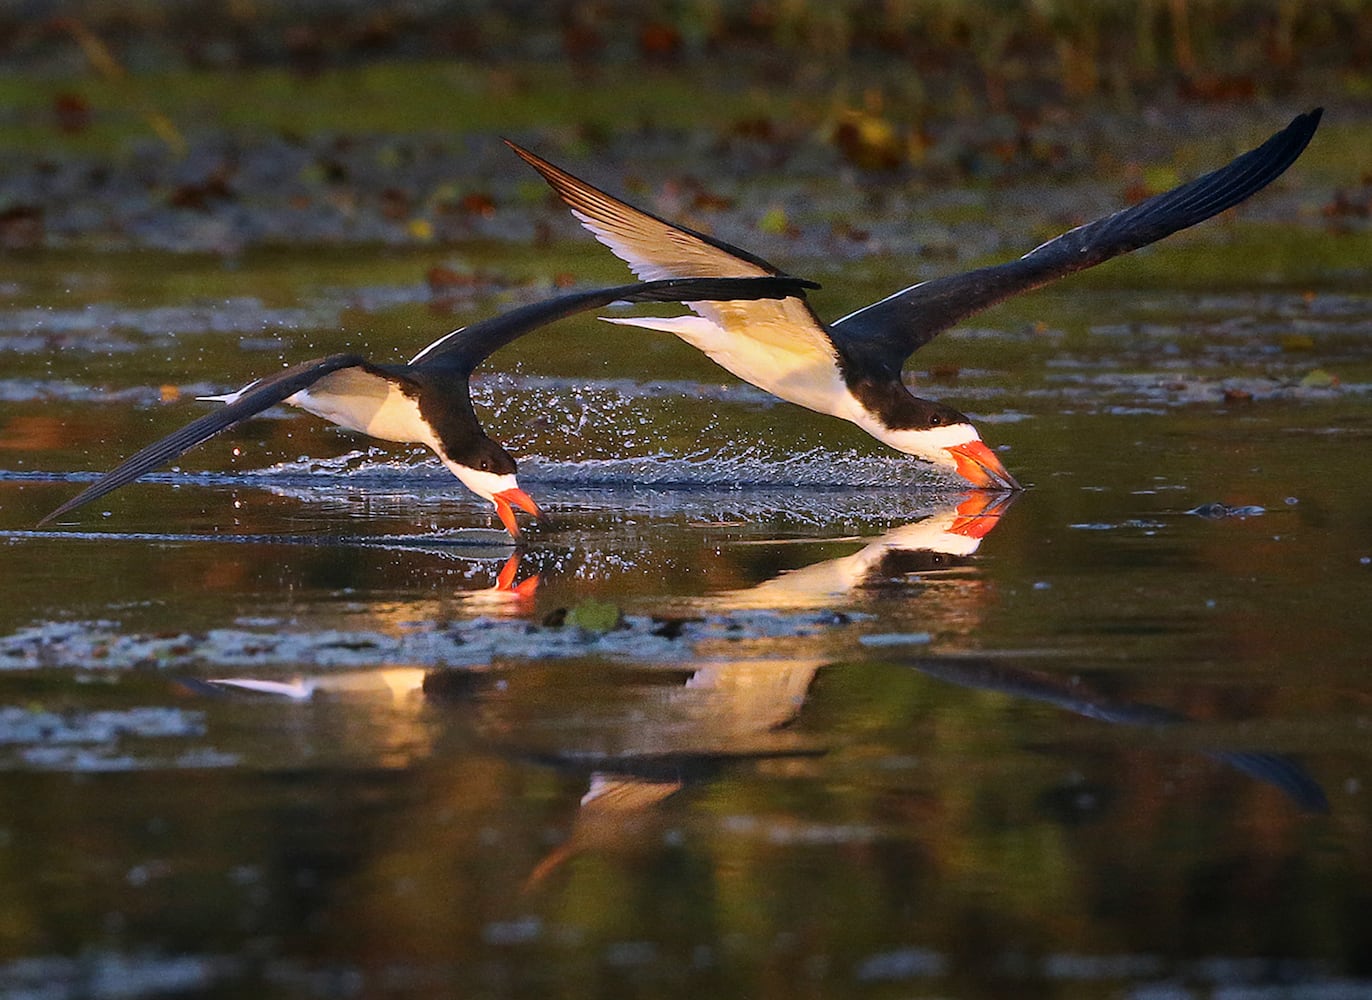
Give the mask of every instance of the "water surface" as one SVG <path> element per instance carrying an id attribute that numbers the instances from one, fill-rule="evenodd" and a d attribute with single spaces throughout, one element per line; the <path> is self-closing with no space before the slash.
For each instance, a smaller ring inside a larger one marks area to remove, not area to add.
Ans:
<path id="1" fill-rule="evenodd" d="M 577 321 L 497 355 L 478 387 L 487 428 L 521 459 L 521 481 L 554 516 L 515 551 L 481 505 L 419 451 L 377 448 L 294 413 L 273 412 L 43 532 L 35 521 L 125 454 L 203 412 L 189 396 L 232 388 L 288 359 L 345 347 L 405 358 L 441 332 L 548 287 L 510 250 L 511 286 L 438 310 L 422 288 L 423 255 L 297 260 L 248 256 L 231 267 L 193 259 L 48 254 L 19 264 L 0 304 L 0 593 L 0 991 L 23 995 L 379 995 L 1094 996 L 1360 996 L 1372 994 L 1367 659 L 1372 526 L 1367 510 L 1372 305 L 1357 280 L 1127 286 L 1129 271 L 1015 301 L 916 357 L 919 386 L 974 414 L 1027 492 L 1011 502 L 965 494 L 835 422 L 766 399 L 675 342 Z M 889 262 L 825 273 L 827 316 L 890 291 Z"/>

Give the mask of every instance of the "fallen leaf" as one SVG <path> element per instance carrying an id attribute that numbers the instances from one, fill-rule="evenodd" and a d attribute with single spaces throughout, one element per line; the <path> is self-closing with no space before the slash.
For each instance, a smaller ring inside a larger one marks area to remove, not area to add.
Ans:
<path id="1" fill-rule="evenodd" d="M 611 602 L 604 602 L 588 599 L 578 604 L 569 611 L 566 618 L 566 624 L 592 632 L 605 633 L 618 628 L 622 621 L 622 613 L 619 607 Z"/>
<path id="2" fill-rule="evenodd" d="M 777 207 L 772 207 L 758 220 L 758 228 L 761 232 L 780 235 L 786 233 L 789 227 L 788 219 L 784 209 Z"/>

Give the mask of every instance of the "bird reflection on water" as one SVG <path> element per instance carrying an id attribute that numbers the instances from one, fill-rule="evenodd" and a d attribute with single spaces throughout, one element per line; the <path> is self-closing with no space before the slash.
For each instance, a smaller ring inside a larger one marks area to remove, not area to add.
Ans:
<path id="1" fill-rule="evenodd" d="M 859 590 L 882 586 L 918 575 L 970 566 L 977 550 L 1019 494 L 1009 492 L 972 491 L 944 505 L 932 513 L 866 540 L 860 550 L 848 556 L 819 561 L 787 572 L 746 589 L 729 592 L 717 599 L 723 606 L 735 608 L 758 607 L 797 609 L 827 606 Z"/>
<path id="2" fill-rule="evenodd" d="M 659 664 L 525 665 L 493 663 L 484 668 L 427 670 L 411 667 L 324 674 L 284 682 L 222 677 L 209 683 L 220 690 L 309 700 L 322 697 L 346 701 L 362 712 L 379 703 L 428 733 L 430 741 L 407 765 L 416 768 L 453 752 L 440 733 L 450 726 L 461 732 L 457 753 L 470 753 L 475 746 L 507 759 L 572 775 L 583 790 L 564 836 L 530 867 L 523 885 L 528 892 L 544 885 L 572 858 L 588 852 L 631 852 L 661 842 L 665 803 L 688 787 L 708 787 L 743 766 L 807 769 L 806 759 L 827 754 L 833 741 L 800 721 L 819 671 L 843 656 L 833 652 L 834 631 L 814 641 L 788 640 L 786 656 L 731 656 L 698 650 L 688 660 Z M 844 595 L 926 581 L 952 570 L 976 577 L 975 554 L 1010 509 L 1010 501 L 983 493 L 957 498 L 934 513 L 870 539 L 856 553 L 813 563 L 710 599 L 717 611 L 764 608 L 792 609 L 842 606 Z M 1016 699 L 1038 701 L 1108 724 L 1145 727 L 1156 733 L 1178 732 L 1186 717 L 1163 709 L 1090 692 L 1078 682 L 997 658 L 942 655 L 893 658 L 941 681 Z M 1301 811 L 1322 811 L 1328 806 L 1322 789 L 1297 761 L 1277 753 L 1195 746 L 1193 732 L 1180 751 L 1198 752 L 1279 790 Z M 482 601 L 525 602 L 540 583 L 537 575 L 518 582 L 520 555 L 510 554 Z M 908 600 L 919 601 L 924 591 L 909 587 Z M 984 601 L 976 613 L 990 613 Z"/>

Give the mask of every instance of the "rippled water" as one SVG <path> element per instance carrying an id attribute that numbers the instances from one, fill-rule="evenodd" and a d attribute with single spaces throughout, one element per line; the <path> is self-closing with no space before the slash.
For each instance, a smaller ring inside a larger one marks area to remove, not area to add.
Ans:
<path id="1" fill-rule="evenodd" d="M 236 292 L 224 306 L 154 294 L 153 270 L 206 265 L 98 258 L 21 276 L 0 324 L 11 365 L 0 391 L 0 863 L 0 995 L 478 995 L 1353 997 L 1371 995 L 1369 773 L 1372 521 L 1368 516 L 1372 303 L 1352 281 L 1310 289 L 1268 284 L 1202 291 L 1084 283 L 1010 304 L 916 358 L 921 387 L 973 413 L 1028 491 L 1013 502 L 965 494 L 847 429 L 739 387 L 681 345 L 649 337 L 606 350 L 606 329 L 587 319 L 497 355 L 478 392 L 488 428 L 521 458 L 521 481 L 553 515 L 516 551 L 481 505 L 420 452 L 377 448 L 282 410 L 209 444 L 49 531 L 33 523 L 121 456 L 203 412 L 190 395 L 230 388 L 288 358 L 349 346 L 400 358 L 470 316 L 432 313 L 403 288 L 350 307 L 329 264 L 252 301 L 253 265 L 206 283 Z M 862 269 L 819 278 L 858 303 L 890 289 Z M 31 317 L 76 272 L 58 337 Z"/>

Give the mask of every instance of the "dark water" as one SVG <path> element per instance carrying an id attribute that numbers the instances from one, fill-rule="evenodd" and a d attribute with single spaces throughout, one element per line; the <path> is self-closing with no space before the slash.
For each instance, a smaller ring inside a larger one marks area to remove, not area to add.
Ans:
<path id="1" fill-rule="evenodd" d="M 418 453 L 378 450 L 291 413 L 261 419 L 47 532 L 31 526 L 96 470 L 201 412 L 193 393 L 229 389 L 289 358 L 349 345 L 399 357 L 479 312 L 434 315 L 417 286 L 425 261 L 396 257 L 361 278 L 356 260 L 298 266 L 68 258 L 22 264 L 0 314 L 0 819 L 0 996 L 746 996 L 1359 997 L 1372 995 L 1372 807 L 1370 799 L 1372 518 L 1368 513 L 1372 304 L 1354 280 L 1313 288 L 1238 282 L 1220 289 L 1122 288 L 1095 280 L 1010 305 L 916 359 L 921 386 L 974 413 L 1028 493 L 1010 503 L 958 493 L 832 421 L 765 401 L 674 342 L 649 338 L 606 349 L 605 328 L 587 320 L 498 356 L 482 386 L 489 428 L 522 458 L 522 482 L 555 516 L 515 554 L 484 509 Z M 890 290 L 882 275 L 857 272 L 817 305 L 829 316 Z"/>

